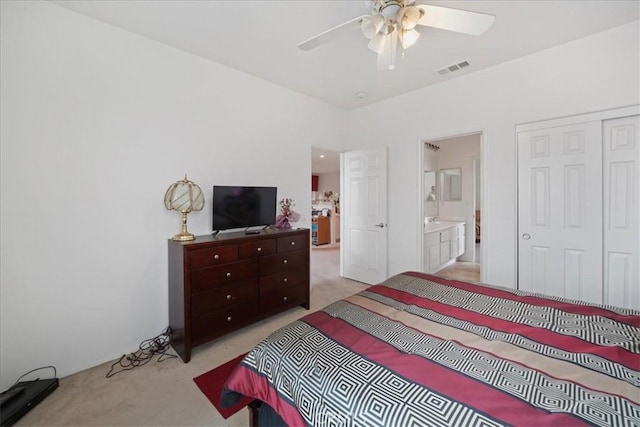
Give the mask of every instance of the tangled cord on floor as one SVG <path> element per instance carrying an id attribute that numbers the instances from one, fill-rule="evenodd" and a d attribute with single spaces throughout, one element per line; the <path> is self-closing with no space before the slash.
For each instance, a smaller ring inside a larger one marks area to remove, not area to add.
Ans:
<path id="1" fill-rule="evenodd" d="M 161 362 L 165 360 L 178 357 L 175 354 L 166 354 L 170 348 L 171 328 L 167 327 L 161 334 L 153 338 L 142 341 L 137 351 L 128 355 L 124 355 L 117 361 L 113 363 L 110 370 L 106 375 L 107 379 L 121 372 L 130 370 L 136 367 L 146 365 L 156 354 L 160 355 L 156 361 Z"/>

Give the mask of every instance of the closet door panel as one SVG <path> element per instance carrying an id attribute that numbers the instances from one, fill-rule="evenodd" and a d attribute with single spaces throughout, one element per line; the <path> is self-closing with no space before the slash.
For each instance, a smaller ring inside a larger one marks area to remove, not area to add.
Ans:
<path id="1" fill-rule="evenodd" d="M 597 303 L 602 303 L 602 168 L 601 121 L 582 123 L 518 132 L 518 226 L 519 230 L 518 259 L 518 281 L 520 289 Z"/>
<path id="2" fill-rule="evenodd" d="M 640 281 L 639 266 L 640 252 L 639 206 L 640 124 L 640 115 L 603 121 L 604 197 L 605 202 L 604 218 L 604 304 L 640 309 Z"/>

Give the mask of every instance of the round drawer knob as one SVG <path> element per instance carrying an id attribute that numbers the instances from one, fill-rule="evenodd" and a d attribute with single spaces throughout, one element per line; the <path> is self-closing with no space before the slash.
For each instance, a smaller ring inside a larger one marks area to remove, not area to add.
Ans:
<path id="1" fill-rule="evenodd" d="M 261 252 L 262 250 L 261 246 L 260 248 L 259 246 L 257 249 L 257 252 Z"/>
<path id="2" fill-rule="evenodd" d="M 232 294 L 231 296 L 230 294 L 226 296 L 227 301 L 228 300 L 231 300 L 232 298 Z"/>
<path id="3" fill-rule="evenodd" d="M 288 299 L 287 295 L 286 297 L 285 295 L 283 298 L 283 301 L 287 301 Z"/>
<path id="4" fill-rule="evenodd" d="M 288 264 L 288 260 L 286 259 L 284 259 L 283 262 L 283 264 Z"/>
<path id="5" fill-rule="evenodd" d="M 232 317 L 230 316 L 228 317 L 227 318 L 226 320 L 228 321 L 228 322 L 232 320 Z"/>
<path id="6" fill-rule="evenodd" d="M 231 273 L 229 272 L 225 274 L 227 275 L 226 276 L 227 278 L 231 277 Z"/>
<path id="7" fill-rule="evenodd" d="M 216 260 L 220 258 L 219 254 L 215 254 L 214 256 L 214 260 L 215 258 Z"/>
<path id="8" fill-rule="evenodd" d="M 295 246 L 295 242 L 293 241 L 291 241 L 290 244 L 291 246 Z"/>
<path id="9" fill-rule="evenodd" d="M 286 278 L 283 278 L 283 282 L 286 283 L 288 282 L 288 278 L 284 277 Z"/>

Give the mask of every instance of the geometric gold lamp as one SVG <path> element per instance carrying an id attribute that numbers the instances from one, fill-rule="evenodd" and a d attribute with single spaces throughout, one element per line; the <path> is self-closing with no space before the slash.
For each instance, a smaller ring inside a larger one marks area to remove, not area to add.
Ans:
<path id="1" fill-rule="evenodd" d="M 187 231 L 187 214 L 192 211 L 199 211 L 203 209 L 204 205 L 204 197 L 202 191 L 198 185 L 188 180 L 186 174 L 184 179 L 176 182 L 169 187 L 165 195 L 164 203 L 167 209 L 177 211 L 182 214 L 182 231 L 171 239 L 177 241 L 187 241 L 194 240 L 195 236 Z"/>

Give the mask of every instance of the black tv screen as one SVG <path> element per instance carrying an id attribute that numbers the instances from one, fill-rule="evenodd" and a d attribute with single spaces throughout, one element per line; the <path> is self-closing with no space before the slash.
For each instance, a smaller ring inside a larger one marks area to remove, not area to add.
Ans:
<path id="1" fill-rule="evenodd" d="M 222 230 L 234 228 L 245 228 L 249 227 L 270 225 L 275 224 L 277 188 L 273 187 L 224 186 L 219 186 L 215 185 L 213 189 L 213 230 Z"/>

